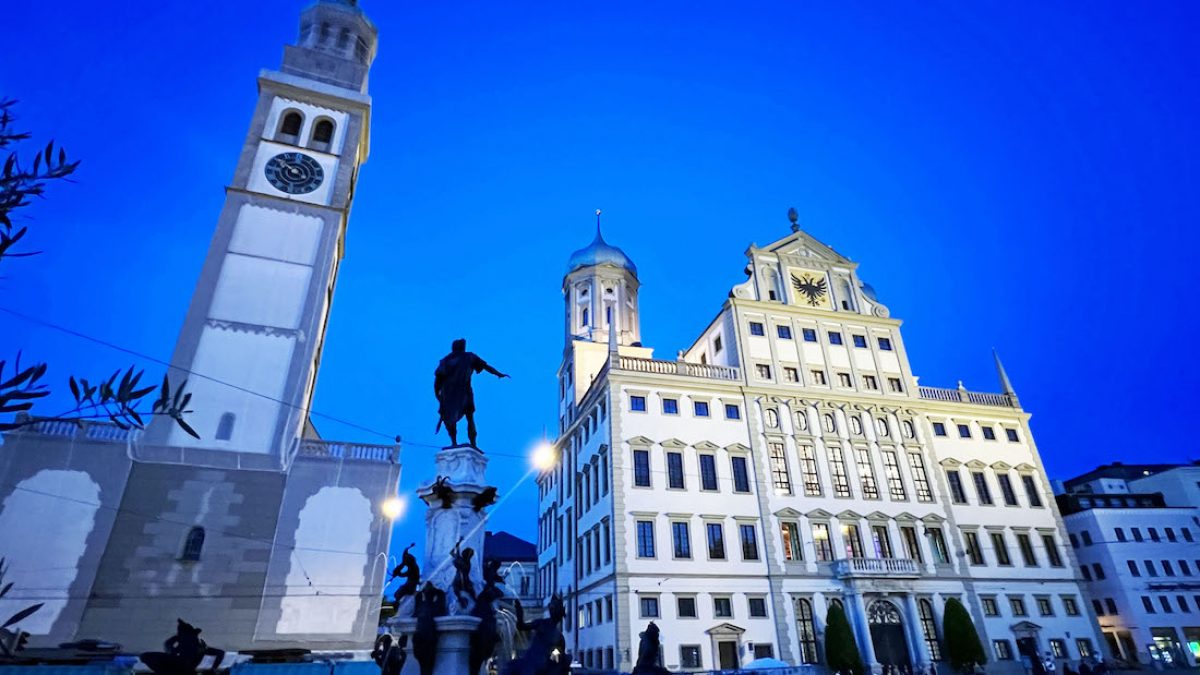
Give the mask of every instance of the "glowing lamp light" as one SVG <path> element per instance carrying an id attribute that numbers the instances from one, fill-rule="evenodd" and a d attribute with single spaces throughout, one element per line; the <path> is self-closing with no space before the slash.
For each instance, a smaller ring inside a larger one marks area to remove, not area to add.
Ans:
<path id="1" fill-rule="evenodd" d="M 531 462 L 534 467 L 542 471 L 549 470 L 555 466 L 557 459 L 557 454 L 552 444 L 545 442 L 541 442 L 533 451 L 531 455 Z"/>
<path id="2" fill-rule="evenodd" d="M 395 520 L 403 516 L 406 510 L 406 501 L 398 497 L 393 497 L 384 501 L 381 506 L 382 513 L 391 520 Z"/>

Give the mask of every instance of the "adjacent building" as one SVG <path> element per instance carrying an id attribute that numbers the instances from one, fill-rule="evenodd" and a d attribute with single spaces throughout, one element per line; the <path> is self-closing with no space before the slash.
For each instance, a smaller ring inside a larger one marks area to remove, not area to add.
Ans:
<path id="1" fill-rule="evenodd" d="M 399 448 L 335 442 L 319 438 L 309 416 L 357 175 L 368 154 L 371 101 L 366 78 L 376 50 L 376 29 L 352 0 L 320 0 L 303 11 L 297 44 L 286 46 L 281 69 L 258 74 L 259 97 L 216 230 L 172 357 L 171 381 L 187 381 L 195 412 L 186 418 L 202 437 L 196 440 L 169 420 L 155 420 L 144 433 L 102 423 L 40 422 L 6 435 L 0 453 L 0 555 L 7 558 L 13 590 L 0 604 L 0 615 L 39 601 L 46 605 L 21 625 L 37 647 L 86 637 L 111 640 L 133 651 L 158 648 L 174 631 L 177 616 L 202 628 L 209 644 L 229 651 L 291 647 L 342 649 L 369 645 L 375 634 L 391 526 L 381 507 L 395 492 L 399 476 Z"/>
<path id="2" fill-rule="evenodd" d="M 1111 654 L 1126 661 L 1167 666 L 1200 664 L 1200 465 L 1130 465 L 1115 462 L 1064 482 L 1065 493 L 1056 497 L 1080 566 L 1084 591 L 1096 615 Z"/>
<path id="3" fill-rule="evenodd" d="M 571 255 L 563 282 L 564 349 L 559 374 L 559 464 L 539 477 L 538 590 L 566 597 L 568 647 L 585 667 L 629 669 L 636 658 L 638 635 L 652 619 L 660 626 L 668 669 L 729 669 L 766 655 L 794 663 L 821 663 L 825 615 L 832 602 L 846 608 L 864 658 L 871 664 L 922 665 L 942 659 L 941 615 L 947 598 L 962 599 L 995 657 L 989 672 L 1021 672 L 1021 654 L 1075 659 L 1095 654 L 1101 638 L 1077 580 L 1077 567 L 1029 426 L 1029 419 L 997 358 L 1000 393 L 921 386 L 907 356 L 900 326 L 852 261 L 800 229 L 792 212 L 792 231 L 775 242 L 746 250 L 748 278 L 735 286 L 693 343 L 672 359 L 658 359 L 641 340 L 639 271 L 628 255 L 601 237 Z"/>

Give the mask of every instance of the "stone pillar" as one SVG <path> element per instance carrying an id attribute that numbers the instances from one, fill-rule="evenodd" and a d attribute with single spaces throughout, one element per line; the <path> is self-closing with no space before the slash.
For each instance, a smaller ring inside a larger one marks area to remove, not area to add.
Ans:
<path id="1" fill-rule="evenodd" d="M 931 657 L 928 650 L 920 620 L 919 611 L 915 594 L 909 593 L 904 595 L 905 622 L 910 640 L 910 654 L 915 666 L 920 665 L 924 670 L 931 662 Z"/>
<path id="2" fill-rule="evenodd" d="M 873 672 L 878 672 L 879 668 L 871 637 L 864 599 L 861 592 L 855 590 L 849 593 L 846 597 L 848 601 L 847 606 L 848 614 L 851 618 L 851 624 L 858 638 L 858 644 L 865 666 Z"/>

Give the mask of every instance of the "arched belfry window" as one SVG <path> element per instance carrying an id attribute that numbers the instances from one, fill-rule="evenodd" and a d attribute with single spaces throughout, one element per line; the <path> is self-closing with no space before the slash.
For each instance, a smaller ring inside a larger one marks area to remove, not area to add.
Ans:
<path id="1" fill-rule="evenodd" d="M 180 557 L 181 561 L 190 561 L 195 562 L 199 562 L 205 539 L 205 531 L 203 527 L 195 526 L 189 531 Z"/>
<path id="2" fill-rule="evenodd" d="M 581 327 L 589 327 L 589 312 L 588 308 L 583 308 L 581 316 Z"/>
<path id="3" fill-rule="evenodd" d="M 321 151 L 329 152 L 335 128 L 333 121 L 324 118 L 317 121 L 313 127 L 310 145 L 311 148 Z"/>
<path id="4" fill-rule="evenodd" d="M 215 440 L 231 440 L 233 429 L 235 421 L 235 414 L 228 412 L 221 415 L 215 435 Z"/>
<path id="5" fill-rule="evenodd" d="M 301 129 L 303 125 L 303 117 L 300 112 L 293 110 L 289 110 L 282 115 L 276 139 L 280 141 L 295 144 L 298 140 Z"/>

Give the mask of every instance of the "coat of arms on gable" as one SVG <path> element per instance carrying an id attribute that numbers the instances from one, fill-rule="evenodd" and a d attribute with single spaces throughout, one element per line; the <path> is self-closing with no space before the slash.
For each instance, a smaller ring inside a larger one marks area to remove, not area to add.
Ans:
<path id="1" fill-rule="evenodd" d="M 794 304 L 829 309 L 831 305 L 828 283 L 825 273 L 795 268 L 789 268 L 789 274 Z"/>

